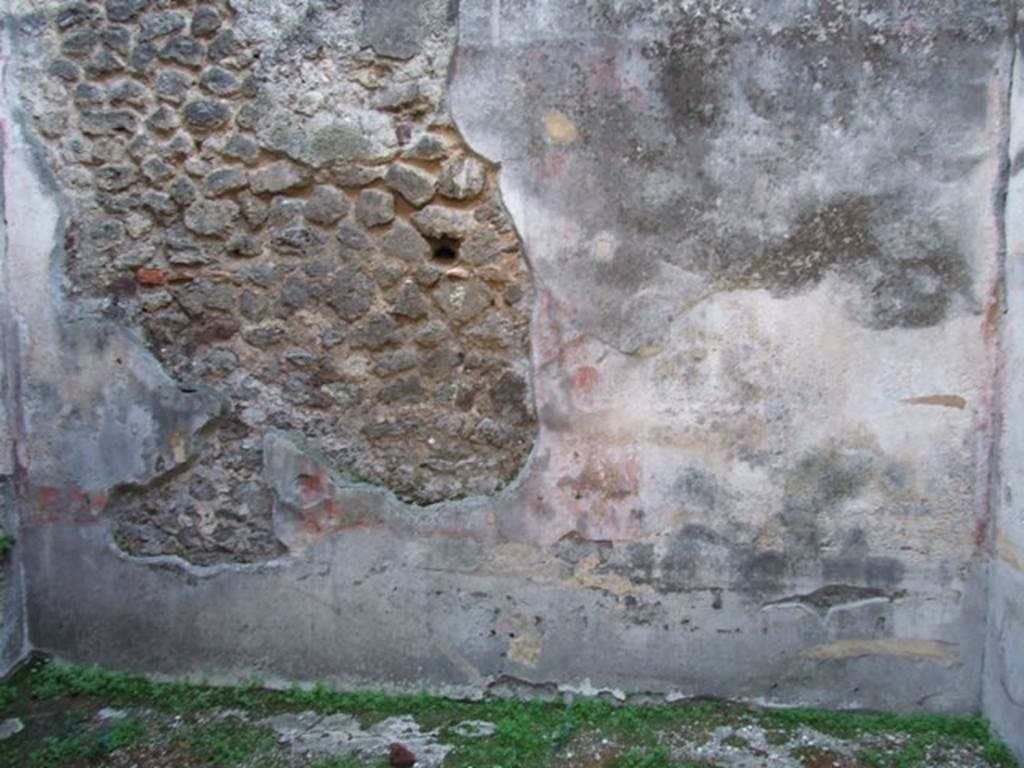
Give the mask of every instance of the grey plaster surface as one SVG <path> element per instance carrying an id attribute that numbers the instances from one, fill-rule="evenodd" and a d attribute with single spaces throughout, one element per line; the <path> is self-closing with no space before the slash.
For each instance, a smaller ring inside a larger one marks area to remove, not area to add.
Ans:
<path id="1" fill-rule="evenodd" d="M 999 461 L 991 480 L 990 501 L 995 517 L 991 538 L 992 552 L 989 567 L 989 595 L 983 705 L 985 713 L 1014 751 L 1020 761 L 1024 761 L 1024 505 L 1024 373 L 1024 341 L 1021 302 L 1024 280 L 1022 261 L 1024 254 L 1024 179 L 1020 172 L 1021 153 L 1024 148 L 1024 136 L 1018 116 L 1024 105 L 1024 82 L 1021 78 L 1019 53 L 1023 38 L 1018 28 L 1016 42 L 1018 53 L 1013 81 L 1011 123 L 1007 154 L 1009 162 L 1005 222 L 1006 235 L 1005 312 L 1001 340 L 1001 376 L 1002 392 L 994 417 L 1002 427 Z"/>

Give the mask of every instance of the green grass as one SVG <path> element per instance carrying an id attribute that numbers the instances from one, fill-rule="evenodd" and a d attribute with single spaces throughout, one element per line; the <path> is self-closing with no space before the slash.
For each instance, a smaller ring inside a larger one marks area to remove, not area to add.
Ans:
<path id="1" fill-rule="evenodd" d="M 275 736 L 269 728 L 257 726 L 231 719 L 225 719 L 216 722 L 190 725 L 175 737 L 171 745 L 181 750 L 204 766 L 229 766 L 244 762 L 254 757 L 269 754 L 276 744 Z"/>
<path id="2" fill-rule="evenodd" d="M 147 729 L 144 723 L 129 718 L 114 722 L 109 729 L 98 737 L 97 742 L 105 753 L 127 748 L 140 741 L 145 737 Z"/>
<path id="3" fill-rule="evenodd" d="M 913 768 L 926 765 L 926 753 L 931 746 L 979 746 L 988 762 L 1001 768 L 1015 768 L 1016 762 L 1008 749 L 994 738 L 986 720 L 981 717 L 956 717 L 936 714 L 856 713 L 845 713 L 806 709 L 772 710 L 761 713 L 760 722 L 763 726 L 790 733 L 801 727 L 808 727 L 840 738 L 851 739 L 891 732 L 898 732 L 909 737 L 900 749 L 890 756 L 873 749 L 866 750 L 860 755 L 861 761 L 878 768 Z"/>
<path id="4" fill-rule="evenodd" d="M 60 768 L 72 763 L 86 761 L 95 761 L 115 751 L 129 747 L 142 739 L 146 734 L 145 725 L 135 720 L 127 719 L 113 723 L 108 729 L 97 732 L 79 730 L 81 723 L 75 722 L 65 723 L 71 732 L 65 737 L 48 736 L 43 739 L 41 746 L 31 751 L 28 756 L 28 763 L 31 768 Z M 0 759 L 0 765 L 21 765 L 17 755 L 4 754 Z"/>
<path id="5" fill-rule="evenodd" d="M 655 706 L 623 706 L 601 700 L 579 699 L 571 703 L 512 700 L 461 702 L 428 695 L 395 695 L 339 692 L 323 685 L 279 691 L 265 690 L 257 679 L 233 688 L 186 682 L 158 683 L 139 675 L 45 662 L 36 664 L 0 689 L 0 709 L 8 716 L 29 701 L 143 709 L 182 716 L 184 724 L 171 738 L 171 746 L 199 764 L 213 766 L 252 765 L 267 768 L 277 765 L 273 756 L 276 738 L 270 729 L 239 720 L 203 718 L 203 711 L 240 708 L 257 717 L 277 712 L 313 710 L 321 714 L 349 713 L 365 726 L 394 715 L 411 715 L 426 729 L 438 729 L 442 740 L 454 746 L 445 768 L 542 768 L 577 741 L 603 739 L 629 748 L 610 761 L 610 768 L 692 768 L 692 764 L 673 761 L 664 734 L 680 734 L 701 742 L 717 727 L 756 724 L 765 729 L 771 743 L 786 743 L 802 727 L 867 744 L 859 761 L 875 768 L 923 768 L 932 748 L 967 746 L 984 755 L 991 767 L 1015 768 L 1010 752 L 991 736 L 987 722 L 980 717 L 842 713 L 807 709 L 755 710 L 714 700 Z M 114 723 L 101 734 L 69 726 L 64 737 L 53 736 L 36 744 L 27 762 L 8 759 L 19 747 L 22 734 L 0 747 L 0 767 L 27 765 L 31 768 L 94 764 L 105 755 L 138 742 L 146 736 L 145 724 L 128 718 Z M 484 738 L 459 736 L 452 727 L 467 718 L 494 723 L 495 735 Z M 315 768 L 366 768 L 366 761 L 346 758 L 315 762 Z M 899 733 L 898 746 L 885 751 L 874 747 L 870 736 Z M 737 736 L 725 741 L 741 748 L 749 745 Z"/>
<path id="6" fill-rule="evenodd" d="M 309 768 L 368 768 L 367 763 L 356 758 L 350 757 L 343 757 L 339 758 L 330 758 L 313 763 Z M 387 760 L 382 760 L 371 768 L 386 768 L 388 764 Z"/>
<path id="7" fill-rule="evenodd" d="M 669 750 L 665 747 L 655 747 L 646 750 L 638 749 L 632 749 L 617 757 L 609 764 L 609 768 L 714 768 L 709 764 L 703 763 L 699 764 L 688 761 L 681 762 L 672 760 Z"/>

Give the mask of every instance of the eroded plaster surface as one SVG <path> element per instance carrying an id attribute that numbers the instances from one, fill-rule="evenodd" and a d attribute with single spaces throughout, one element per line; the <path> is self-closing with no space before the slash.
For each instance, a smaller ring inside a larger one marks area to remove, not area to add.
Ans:
<path id="1" fill-rule="evenodd" d="M 22 166 L 7 194 L 7 274 L 26 274 L 11 310 L 25 331 L 23 468 L 28 484 L 19 508 L 32 646 L 72 658 L 172 673 L 434 689 L 471 696 L 502 690 L 718 695 L 784 704 L 975 711 L 984 699 L 1014 718 L 1012 647 L 1020 641 L 1012 508 L 994 481 L 1013 339 L 1002 315 L 1016 289 L 1004 198 L 1011 119 L 1012 11 L 1000 2 L 888 4 L 562 2 L 178 3 L 112 0 L 19 8 L 6 25 L 15 46 L 5 122 L 27 135 L 4 159 Z M 448 348 L 450 367 L 429 362 Z"/>

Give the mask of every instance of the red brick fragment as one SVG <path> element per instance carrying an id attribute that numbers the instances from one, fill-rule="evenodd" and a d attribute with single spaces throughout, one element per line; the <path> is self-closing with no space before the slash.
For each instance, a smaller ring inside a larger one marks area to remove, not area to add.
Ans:
<path id="1" fill-rule="evenodd" d="M 399 743 L 392 743 L 390 747 L 389 764 L 395 768 L 412 768 L 415 764 L 417 759 L 414 753 Z"/>
<path id="2" fill-rule="evenodd" d="M 141 267 L 136 270 L 136 278 L 141 285 L 156 286 L 165 284 L 169 277 L 168 272 L 164 270 Z"/>

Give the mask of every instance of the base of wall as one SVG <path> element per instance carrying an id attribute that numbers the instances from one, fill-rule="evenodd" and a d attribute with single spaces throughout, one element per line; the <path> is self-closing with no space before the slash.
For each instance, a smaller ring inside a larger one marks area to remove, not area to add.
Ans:
<path id="1" fill-rule="evenodd" d="M 989 631 L 984 676 L 983 710 L 1001 739 L 1008 745 L 1020 762 L 1024 765 L 1024 669 L 1021 665 L 1021 659 L 1024 654 L 1024 617 L 1021 613 L 1020 595 L 1024 595 L 1024 574 L 999 560 L 993 560 L 990 593 Z"/>
<path id="2" fill-rule="evenodd" d="M 915 606 L 863 601 L 822 614 L 803 605 L 766 605 L 734 591 L 700 590 L 670 594 L 616 593 L 614 584 L 593 585 L 540 560 L 522 545 L 485 547 L 475 541 L 402 537 L 381 530 L 359 530 L 323 540 L 301 556 L 264 565 L 200 569 L 170 560 L 153 563 L 136 562 L 112 548 L 103 527 L 50 526 L 25 530 L 23 551 L 34 575 L 27 599 L 33 647 L 70 660 L 126 669 L 218 680 L 327 681 L 339 687 L 431 692 L 473 698 L 510 687 L 521 690 L 650 695 L 671 699 L 707 695 L 764 703 L 852 709 L 920 710 L 965 713 L 977 710 L 980 650 L 967 635 L 947 645 L 893 635 L 855 642 L 835 640 L 838 625 L 846 637 L 866 634 L 885 610 L 913 616 Z"/>

